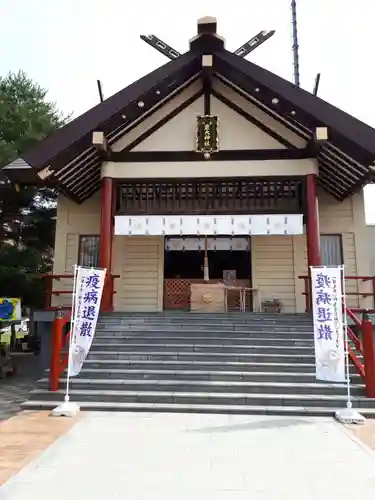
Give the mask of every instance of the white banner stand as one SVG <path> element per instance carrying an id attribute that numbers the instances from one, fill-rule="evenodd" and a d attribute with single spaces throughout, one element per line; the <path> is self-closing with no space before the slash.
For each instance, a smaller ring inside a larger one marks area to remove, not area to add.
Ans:
<path id="1" fill-rule="evenodd" d="M 72 305 L 72 312 L 70 334 L 69 340 L 68 363 L 66 385 L 66 390 L 64 400 L 64 402 L 52 410 L 52 416 L 61 416 L 72 417 L 76 416 L 80 412 L 80 408 L 78 404 L 70 401 L 69 396 L 69 385 L 70 375 L 69 370 L 71 353 L 72 339 L 74 330 L 75 322 L 76 289 L 77 273 L 77 267 L 75 264 L 74 269 L 73 282 Z"/>
<path id="2" fill-rule="evenodd" d="M 349 341 L 348 334 L 348 322 L 346 312 L 346 292 L 345 281 L 344 266 L 341 266 L 342 292 L 342 300 L 344 308 L 343 322 L 345 345 L 346 346 L 345 350 L 346 370 L 347 398 L 346 409 L 337 410 L 335 413 L 335 417 L 340 423 L 345 424 L 354 424 L 363 425 L 365 422 L 365 418 L 360 413 L 353 409 L 351 400 L 350 373 L 348 341 Z"/>
<path id="3" fill-rule="evenodd" d="M 73 355 L 73 337 L 77 320 L 77 281 L 78 267 L 76 264 L 74 267 L 73 287 L 72 302 L 72 307 L 71 326 L 69 342 L 68 365 L 67 372 L 66 385 L 66 389 L 65 393 L 64 402 L 55 408 L 51 412 L 52 416 L 58 416 L 73 417 L 77 415 L 80 410 L 80 406 L 76 403 L 70 401 L 69 394 L 69 384 L 71 375 L 70 371 L 72 355 Z M 99 308 L 101 300 L 102 289 L 98 300 Z M 107 271 L 104 269 L 105 273 Z"/>

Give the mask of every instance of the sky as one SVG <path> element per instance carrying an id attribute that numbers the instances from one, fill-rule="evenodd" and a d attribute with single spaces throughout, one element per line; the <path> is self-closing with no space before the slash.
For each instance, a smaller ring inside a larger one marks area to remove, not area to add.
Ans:
<path id="1" fill-rule="evenodd" d="M 1 23 L 0 38 L 0 76 L 10 71 L 23 70 L 43 87 L 49 90 L 48 97 L 63 111 L 78 116 L 99 102 L 96 79 L 101 79 L 104 97 L 109 96 L 166 62 L 166 58 L 150 47 L 138 37 L 142 34 L 154 34 L 180 52 L 188 50 L 188 42 L 196 33 L 196 20 L 205 15 L 215 16 L 218 21 L 218 33 L 226 38 L 226 49 L 234 50 L 263 29 L 276 29 L 276 34 L 247 58 L 290 81 L 293 77 L 290 0 L 215 0 L 191 0 L 176 2 L 169 0 L 65 0 L 61 2 L 42 0 L 0 0 Z M 300 50 L 301 87 L 312 91 L 317 72 L 321 73 L 319 96 L 375 128 L 374 67 L 372 63 L 374 46 L 373 25 L 375 17 L 375 1 L 369 0 L 297 0 L 298 33 Z M 367 186 L 365 190 L 367 221 L 375 224 L 375 186 Z"/>

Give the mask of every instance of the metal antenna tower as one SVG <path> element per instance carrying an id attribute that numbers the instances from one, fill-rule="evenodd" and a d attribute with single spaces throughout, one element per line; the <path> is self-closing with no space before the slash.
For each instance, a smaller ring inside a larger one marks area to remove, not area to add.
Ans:
<path id="1" fill-rule="evenodd" d="M 291 0 L 292 22 L 292 44 L 293 58 L 293 62 L 294 82 L 297 87 L 300 87 L 299 62 L 299 50 L 297 30 L 297 19 L 296 4 L 296 0 Z"/>

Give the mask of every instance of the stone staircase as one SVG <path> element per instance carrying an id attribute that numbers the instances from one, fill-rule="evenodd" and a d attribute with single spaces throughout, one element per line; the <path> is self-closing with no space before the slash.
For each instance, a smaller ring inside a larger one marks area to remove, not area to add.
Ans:
<path id="1" fill-rule="evenodd" d="M 346 407 L 346 388 L 344 384 L 321 383 L 315 381 L 312 319 L 305 315 L 238 313 L 206 314 L 173 313 L 125 314 L 114 313 L 100 318 L 92 347 L 80 375 L 71 381 L 71 399 L 87 410 L 192 412 L 258 414 L 332 415 L 336 409 Z M 23 405 L 24 409 L 53 408 L 63 400 L 65 379 L 61 380 L 61 389 L 55 393 L 47 391 L 48 381 L 47 376 L 38 382 L 38 386 Z M 352 369 L 352 384 L 353 406 L 366 416 L 375 416 L 375 399 L 366 399 L 361 379 Z"/>

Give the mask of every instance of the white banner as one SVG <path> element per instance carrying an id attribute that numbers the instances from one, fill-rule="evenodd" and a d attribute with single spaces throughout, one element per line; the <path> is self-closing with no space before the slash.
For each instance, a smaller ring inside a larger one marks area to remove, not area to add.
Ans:
<path id="1" fill-rule="evenodd" d="M 207 239 L 207 248 L 209 251 L 221 250 L 230 251 L 228 250 L 237 251 L 249 251 L 249 237 L 208 237 Z M 165 237 L 165 250 L 170 251 L 204 251 L 205 247 L 205 238 L 193 237 Z"/>
<path id="2" fill-rule="evenodd" d="M 345 359 L 344 332 L 342 304 L 343 297 L 342 288 L 342 278 L 341 274 L 342 270 L 340 267 L 311 267 L 313 317 L 316 371 L 316 379 L 325 381 L 340 382 L 346 382 Z"/>
<path id="3" fill-rule="evenodd" d="M 101 299 L 104 285 L 106 270 L 102 269 L 86 268 L 77 266 L 76 270 L 75 289 L 75 297 L 72 315 L 71 343 L 69 361 L 69 376 L 75 376 L 80 373 L 83 363 L 90 349 L 94 335 L 100 308 Z"/>
<path id="4" fill-rule="evenodd" d="M 121 215 L 115 216 L 115 235 L 124 235 L 128 236 L 145 235 L 181 235 L 274 235 L 294 235 L 303 234 L 303 214 L 297 214 L 273 215 L 262 214 L 256 215 L 226 215 L 210 216 L 206 215 L 194 216 L 131 216 Z"/>

